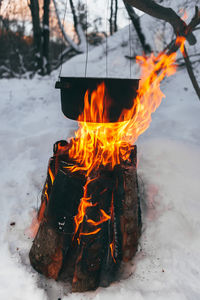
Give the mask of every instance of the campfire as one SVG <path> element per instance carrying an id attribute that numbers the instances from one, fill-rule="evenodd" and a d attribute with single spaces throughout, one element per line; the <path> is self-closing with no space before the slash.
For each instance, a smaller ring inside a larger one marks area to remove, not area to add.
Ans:
<path id="1" fill-rule="evenodd" d="M 68 141 L 59 141 L 55 143 L 52 156 L 49 161 L 47 176 L 42 193 L 41 203 L 37 218 L 37 223 L 32 229 L 35 234 L 35 238 L 29 255 L 32 266 L 39 272 L 50 278 L 63 281 L 70 280 L 72 284 L 72 291 L 77 292 L 96 289 L 99 285 L 106 286 L 117 278 L 121 261 L 127 262 L 131 260 L 137 251 L 142 226 L 137 174 L 137 148 L 135 144 L 138 137 L 148 128 L 151 121 L 151 115 L 160 104 L 163 94 L 160 89 L 160 83 L 164 77 L 172 75 L 176 69 L 175 62 L 176 54 L 161 53 L 156 57 L 152 55 L 148 57 L 137 57 L 137 61 L 141 66 L 141 79 L 135 95 L 113 116 L 113 98 L 107 81 L 99 78 L 95 88 L 88 88 L 84 94 L 84 106 L 82 110 L 78 108 L 79 112 L 78 119 L 79 129 L 75 132 L 75 136 Z M 77 118 L 73 110 L 70 114 Z"/>

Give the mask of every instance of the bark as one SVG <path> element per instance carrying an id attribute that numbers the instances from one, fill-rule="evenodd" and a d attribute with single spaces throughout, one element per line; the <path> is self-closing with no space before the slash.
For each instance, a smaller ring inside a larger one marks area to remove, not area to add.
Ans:
<path id="1" fill-rule="evenodd" d="M 74 5 L 73 0 L 68 1 L 70 2 L 70 5 L 73 17 L 74 27 L 76 29 L 78 24 L 78 20 L 76 15 L 76 11 Z"/>
<path id="2" fill-rule="evenodd" d="M 53 2 L 54 6 L 57 19 L 59 27 L 63 36 L 64 40 L 67 44 L 68 45 L 69 45 L 78 53 L 82 53 L 79 48 L 77 44 L 75 43 L 74 42 L 66 33 L 63 25 L 60 18 L 57 6 L 56 0 L 53 0 Z"/>
<path id="3" fill-rule="evenodd" d="M 49 53 L 49 34 L 50 36 L 49 27 L 49 10 L 50 0 L 44 0 L 43 7 L 43 47 L 42 52 L 43 60 L 42 71 L 43 75 L 51 73 L 50 72 Z"/>
<path id="4" fill-rule="evenodd" d="M 118 6 L 118 0 L 115 0 L 115 5 L 114 20 L 114 32 L 116 32 L 118 30 L 117 25 L 117 20 Z"/>
<path id="5" fill-rule="evenodd" d="M 50 278 L 63 281 L 70 280 L 72 283 L 72 292 L 81 292 L 95 289 L 99 286 L 107 286 L 115 279 L 119 269 L 121 261 L 128 261 L 133 258 L 136 252 L 141 231 L 141 221 L 140 200 L 138 196 L 138 189 L 136 165 L 136 146 L 132 148 L 129 160 L 118 165 L 113 170 L 108 167 L 101 166 L 97 171 L 93 171 L 90 175 L 90 181 L 87 186 L 87 191 L 90 196 L 90 203 L 95 205 L 87 208 L 84 220 L 82 222 L 76 235 L 74 237 L 74 217 L 77 213 L 78 208 L 87 179 L 82 172 L 76 172 L 72 173 L 64 167 L 74 162 L 68 158 L 68 151 L 70 145 L 64 141 L 60 141 L 55 144 L 54 149 L 54 156 L 50 159 L 46 182 L 43 190 L 40 209 L 38 215 L 38 219 L 40 226 L 37 234 L 33 242 L 29 255 L 31 265 L 39 272 Z M 98 222 L 100 219 L 102 209 L 110 218 L 96 226 L 90 224 L 89 219 Z M 86 234 L 97 229 L 101 229 L 94 235 L 88 235 Z M 49 168 L 55 177 L 53 184 L 51 178 Z M 79 243 L 77 238 L 79 235 Z"/>
<path id="6" fill-rule="evenodd" d="M 184 59 L 188 73 L 189 76 L 193 86 L 200 101 L 200 88 L 197 81 L 193 71 L 192 65 L 189 58 L 186 48 L 184 46 Z"/>
<path id="7" fill-rule="evenodd" d="M 173 9 L 164 7 L 156 3 L 152 0 L 124 0 L 124 2 L 148 14 L 154 17 L 165 21 L 171 24 L 174 30 L 177 35 L 186 36 L 189 43 L 192 45 L 196 43 L 196 39 L 194 35 L 192 33 L 188 34 L 187 27 L 186 23 L 179 17 Z"/>
<path id="8" fill-rule="evenodd" d="M 114 34 L 113 33 L 113 1 L 115 0 L 111 0 L 110 13 L 110 17 L 109 21 L 110 25 L 110 35 Z"/>
<path id="9" fill-rule="evenodd" d="M 76 10 L 74 4 L 72 0 L 70 0 L 70 5 L 73 17 L 74 27 L 78 37 L 79 41 L 79 47 L 82 52 L 85 52 L 86 50 L 86 43 L 87 45 L 86 37 L 83 30 L 82 26 L 79 21 L 79 19 L 76 14 Z M 87 24 L 86 25 L 87 27 Z"/>
<path id="10" fill-rule="evenodd" d="M 133 7 L 126 3 L 126 1 L 124 0 L 124 3 L 129 16 L 136 31 L 141 44 L 144 52 L 146 54 L 151 52 L 151 48 L 149 44 L 146 44 L 145 39 L 145 37 L 143 33 L 140 25 L 140 21 L 138 16 L 135 12 L 133 8 Z"/>
<path id="11" fill-rule="evenodd" d="M 41 50 L 41 29 L 40 24 L 39 9 L 39 5 L 38 0 L 30 0 L 30 4 L 29 5 L 31 12 L 33 28 L 33 33 L 34 47 L 36 66 L 35 70 L 40 70 L 42 69 Z"/>
<path id="12" fill-rule="evenodd" d="M 111 35 L 115 32 L 117 31 L 117 20 L 118 4 L 118 0 L 111 0 L 110 11 L 110 16 L 109 20 L 110 26 L 110 35 Z"/>

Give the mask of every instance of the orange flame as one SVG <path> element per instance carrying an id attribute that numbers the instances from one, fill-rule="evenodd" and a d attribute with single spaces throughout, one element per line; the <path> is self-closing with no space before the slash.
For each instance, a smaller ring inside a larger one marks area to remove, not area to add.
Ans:
<path id="1" fill-rule="evenodd" d="M 100 209 L 100 211 L 102 215 L 103 216 L 99 219 L 101 220 L 96 222 L 91 219 L 88 219 L 87 222 L 88 223 L 94 226 L 97 226 L 103 223 L 104 222 L 108 221 L 108 220 L 112 218 L 103 211 L 105 210 Z"/>
<path id="2" fill-rule="evenodd" d="M 116 261 L 114 255 L 114 242 L 113 242 L 111 243 L 110 244 L 110 248 L 112 257 L 114 262 L 116 263 Z"/>
<path id="3" fill-rule="evenodd" d="M 75 134 L 75 138 L 71 138 L 71 147 L 69 150 L 69 155 L 76 163 L 73 167 L 68 167 L 73 172 L 81 170 L 85 172 L 85 176 L 89 178 L 92 171 L 98 169 L 100 165 L 104 166 L 108 165 L 112 168 L 122 161 L 129 159 L 131 147 L 136 141 L 139 136 L 149 127 L 151 120 L 151 115 L 159 106 L 164 95 L 160 89 L 160 83 L 166 76 L 170 76 L 175 73 L 176 69 L 175 61 L 176 59 L 176 52 L 169 55 L 162 51 L 157 57 L 152 54 L 148 57 L 139 56 L 136 58 L 141 67 L 141 79 L 139 88 L 133 105 L 131 109 L 124 109 L 116 123 L 105 123 L 109 120 L 107 114 L 110 102 L 106 92 L 106 87 L 104 83 L 100 84 L 95 91 L 94 90 L 89 98 L 89 91 L 85 92 L 84 103 L 84 112 L 78 117 L 79 125 L 79 129 Z M 88 207 L 95 206 L 91 202 L 91 195 L 88 195 L 88 184 L 95 179 L 89 179 L 84 188 L 84 194 L 80 202 L 77 215 L 74 217 L 75 225 L 75 235 L 83 221 Z M 101 210 L 102 217 L 100 221 L 96 222 L 90 219 L 86 221 L 91 225 L 97 226 L 104 222 L 108 221 L 111 217 Z M 178 37 L 176 42 L 181 48 L 183 53 L 185 37 Z M 100 228 L 90 233 L 80 233 L 80 235 L 88 235 L 100 230 Z M 113 254 L 113 246 L 111 242 L 110 247 Z"/>
<path id="4" fill-rule="evenodd" d="M 186 38 L 182 36 L 178 36 L 176 39 L 176 45 L 180 46 L 180 50 L 184 57 L 186 55 L 185 52 L 184 44 L 186 39 Z"/>
<path id="5" fill-rule="evenodd" d="M 109 165 L 112 167 L 120 163 L 120 159 L 127 160 L 130 153 L 130 145 L 135 143 L 138 137 L 149 127 L 151 120 L 151 115 L 156 109 L 160 105 L 161 101 L 164 96 L 160 89 L 160 83 L 165 76 L 169 76 L 175 73 L 176 67 L 174 63 L 176 58 L 176 52 L 169 55 L 162 53 L 155 57 L 153 54 L 149 57 L 137 57 L 137 63 L 141 64 L 142 73 L 140 86 L 132 108 L 123 110 L 118 122 L 114 123 L 104 123 L 107 119 L 106 99 L 105 94 L 106 87 L 104 83 L 100 84 L 91 96 L 91 101 L 89 104 L 88 92 L 86 92 L 84 102 L 85 103 L 84 110 L 78 120 L 90 120 L 90 122 L 79 122 L 79 129 L 75 134 L 75 138 L 72 138 L 72 145 L 69 151 L 69 155 L 78 163 L 70 169 L 72 171 L 85 170 L 88 176 L 93 169 L 97 169 L 101 165 Z"/>
<path id="6" fill-rule="evenodd" d="M 49 170 L 48 170 L 51 180 L 52 186 L 55 178 L 55 177 L 50 167 L 49 166 Z"/>

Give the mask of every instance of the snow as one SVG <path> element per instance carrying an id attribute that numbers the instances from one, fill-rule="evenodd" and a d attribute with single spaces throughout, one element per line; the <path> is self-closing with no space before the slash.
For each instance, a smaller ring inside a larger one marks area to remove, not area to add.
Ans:
<path id="1" fill-rule="evenodd" d="M 162 89 L 166 96 L 158 110 L 153 114 L 150 128 L 137 141 L 139 162 L 138 171 L 142 201 L 143 230 L 138 253 L 131 263 L 125 267 L 125 275 L 119 282 L 115 282 L 109 288 L 99 288 L 93 292 L 81 294 L 71 294 L 69 285 L 55 282 L 47 279 L 35 272 L 30 265 L 28 257 L 31 241 L 27 233 L 32 218 L 40 202 L 41 190 L 45 179 L 48 160 L 52 153 L 52 146 L 55 141 L 72 136 L 77 123 L 64 118 L 61 111 L 59 91 L 53 88 L 58 76 L 57 71 L 49 77 L 36 77 L 31 80 L 21 79 L 0 79 L 1 98 L 0 107 L 0 128 L 1 146 L 0 155 L 1 167 L 0 180 L 1 202 L 0 217 L 1 221 L 0 238 L 0 299 L 19 300 L 56 300 L 60 297 L 64 300 L 107 300 L 114 296 L 116 300 L 126 299 L 144 300 L 182 300 L 186 299 L 196 300 L 200 299 L 200 222 L 199 218 L 200 204 L 199 198 L 200 166 L 200 104 L 194 91 L 185 69 L 180 69 L 174 76 L 166 79 L 162 84 Z M 128 50 L 128 46 L 121 46 L 129 33 L 127 27 L 110 39 L 110 67 L 109 76 L 127 77 L 129 61 L 124 58 Z M 92 62 L 87 72 L 94 73 L 98 76 L 104 76 L 105 66 L 103 70 L 103 50 L 102 46 L 91 52 Z M 84 57 L 80 55 L 68 62 L 63 68 L 75 76 L 84 74 Z M 138 69 L 133 66 L 136 76 Z M 12 221 L 16 224 L 11 226 Z"/>
<path id="2" fill-rule="evenodd" d="M 85 70 L 87 77 L 105 77 L 116 78 L 114 77 L 123 78 L 139 78 L 139 67 L 136 65 L 134 60 L 130 60 L 125 57 L 126 56 L 142 55 L 142 49 L 139 42 L 138 38 L 135 34 L 131 26 L 130 29 L 130 34 L 127 27 L 125 27 L 112 36 L 105 40 L 103 44 L 95 48 L 88 45 L 89 49 L 88 54 L 86 53 L 76 56 L 66 63 L 62 67 L 61 77 L 85 77 Z"/>

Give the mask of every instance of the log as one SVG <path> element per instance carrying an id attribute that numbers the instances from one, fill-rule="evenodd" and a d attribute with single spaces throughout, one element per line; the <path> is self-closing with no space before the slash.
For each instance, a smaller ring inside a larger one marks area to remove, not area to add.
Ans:
<path id="1" fill-rule="evenodd" d="M 50 159 L 48 167 L 47 178 L 43 190 L 38 218 L 40 225 L 29 254 L 31 264 L 37 271 L 50 278 L 63 281 L 70 280 L 72 284 L 72 292 L 81 292 L 95 289 L 99 286 L 108 286 L 118 275 L 120 265 L 121 261 L 127 262 L 132 259 L 136 252 L 141 231 L 142 224 L 141 220 L 140 201 L 138 191 L 137 171 L 136 164 L 137 149 L 136 146 L 132 147 L 130 156 L 128 160 L 117 165 L 113 169 L 108 166 L 102 166 L 97 170 L 91 173 L 88 179 L 83 172 L 71 172 L 66 167 L 74 163 L 68 156 L 68 150 L 71 145 L 64 141 L 59 141 L 54 146 L 54 155 Z M 74 216 L 77 215 L 80 200 L 83 196 L 87 185 L 87 194 L 90 198 L 91 206 L 87 208 L 84 218 L 76 233 L 75 228 Z M 102 223 L 102 215 L 107 217 Z"/>
<path id="2" fill-rule="evenodd" d="M 31 265 L 39 272 L 43 274 L 47 277 L 57 279 L 62 266 L 64 257 L 66 256 L 71 243 L 74 229 L 73 222 L 74 212 L 78 210 L 79 200 L 81 198 L 83 186 L 85 181 L 84 177 L 79 175 L 79 177 L 69 171 L 65 173 L 61 168 L 57 174 L 51 190 L 50 197 L 45 209 L 38 232 L 33 242 L 33 244 L 29 254 Z M 46 197 L 43 193 L 41 206 L 43 210 L 44 204 L 46 202 Z M 52 164 L 52 158 L 49 163 Z M 56 259 L 56 267 L 54 262 Z M 40 213 L 39 218 L 41 219 Z"/>

